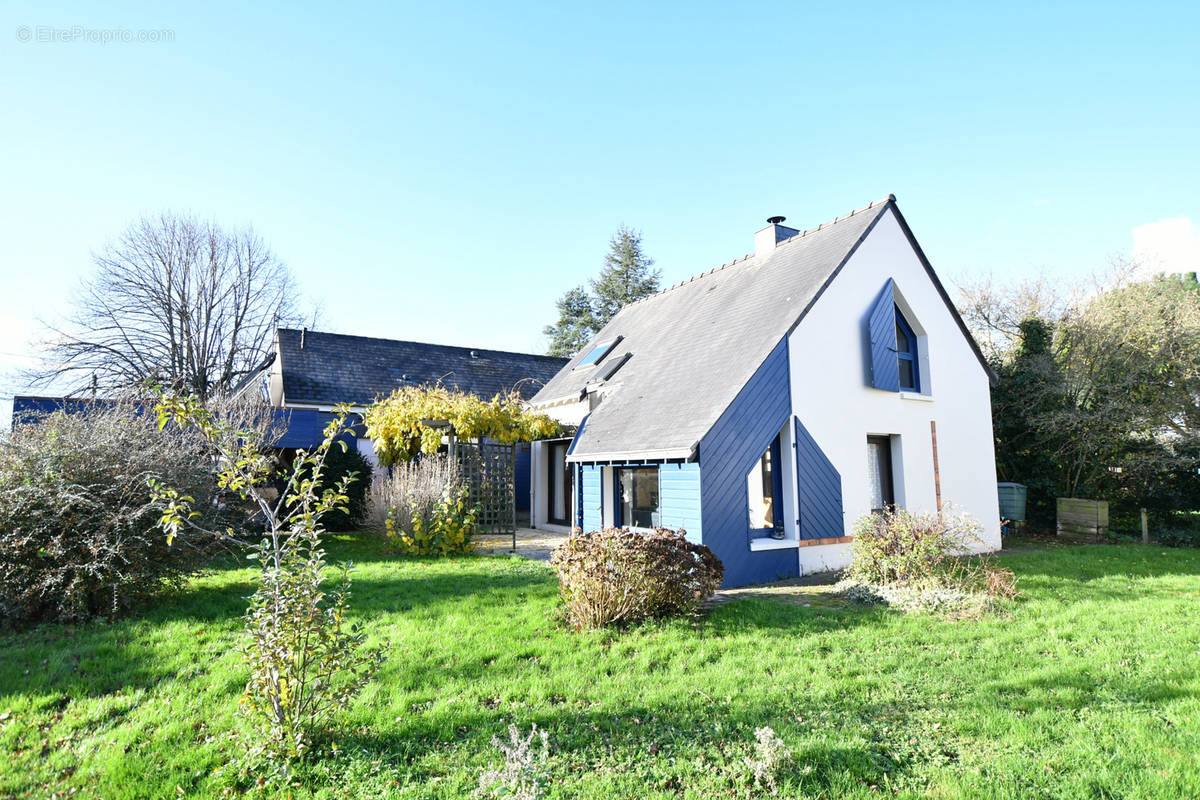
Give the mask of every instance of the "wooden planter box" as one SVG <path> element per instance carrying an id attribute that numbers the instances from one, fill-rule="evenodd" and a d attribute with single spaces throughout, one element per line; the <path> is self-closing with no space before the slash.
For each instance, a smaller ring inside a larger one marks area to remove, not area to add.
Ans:
<path id="1" fill-rule="evenodd" d="M 1109 526 L 1109 510 L 1107 501 L 1072 498 L 1057 498 L 1057 535 L 1065 539 L 1092 542 L 1103 541 Z"/>

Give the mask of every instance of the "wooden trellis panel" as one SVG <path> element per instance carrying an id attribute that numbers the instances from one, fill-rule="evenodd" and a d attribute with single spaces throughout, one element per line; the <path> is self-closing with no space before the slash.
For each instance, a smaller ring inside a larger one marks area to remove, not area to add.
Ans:
<path id="1" fill-rule="evenodd" d="M 470 492 L 470 502 L 479 507 L 477 533 L 481 535 L 512 535 L 515 550 L 516 521 L 515 484 L 516 445 L 511 444 L 501 444 L 489 442 L 459 442 L 455 444 L 456 456 Z"/>

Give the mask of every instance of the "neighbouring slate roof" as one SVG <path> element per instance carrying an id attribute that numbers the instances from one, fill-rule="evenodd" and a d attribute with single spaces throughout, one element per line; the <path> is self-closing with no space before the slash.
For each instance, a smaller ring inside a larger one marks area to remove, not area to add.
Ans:
<path id="1" fill-rule="evenodd" d="M 598 367 L 573 368 L 593 346 L 586 347 L 531 400 L 536 406 L 580 395 L 587 384 L 627 352 L 633 355 L 606 383 L 615 386 L 589 414 L 573 445 L 571 460 L 606 460 L 620 458 L 686 458 L 811 303 L 894 199 L 889 198 L 786 240 L 768 254 L 747 256 L 625 307 L 593 340 L 597 342 L 624 337 Z"/>
<path id="2" fill-rule="evenodd" d="M 302 330 L 278 329 L 278 342 L 285 404 L 366 404 L 402 386 L 441 383 L 487 399 L 515 388 L 527 399 L 566 363 L 565 359 L 540 355 L 402 341 L 311 331 L 303 331 L 304 345 L 301 349 Z"/>

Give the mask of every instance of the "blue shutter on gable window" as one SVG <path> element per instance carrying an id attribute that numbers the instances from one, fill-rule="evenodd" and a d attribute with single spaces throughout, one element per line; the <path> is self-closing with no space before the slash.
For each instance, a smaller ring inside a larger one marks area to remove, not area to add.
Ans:
<path id="1" fill-rule="evenodd" d="M 871 309 L 868 319 L 868 328 L 871 364 L 872 384 L 875 388 L 895 392 L 900 391 L 897 358 L 896 321 L 893 279 L 889 278 Z"/>
<path id="2" fill-rule="evenodd" d="M 800 539 L 817 539 L 841 537 L 845 535 L 842 501 L 842 487 L 840 473 L 799 420 L 795 417 L 795 440 L 798 494 L 798 526 Z"/>

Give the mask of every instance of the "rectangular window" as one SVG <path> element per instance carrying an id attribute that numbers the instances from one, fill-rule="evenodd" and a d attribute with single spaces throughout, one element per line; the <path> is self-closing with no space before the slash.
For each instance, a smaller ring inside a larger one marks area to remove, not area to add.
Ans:
<path id="1" fill-rule="evenodd" d="M 895 325 L 897 360 L 899 384 L 901 390 L 920 392 L 920 379 L 918 367 L 918 341 L 915 333 L 897 306 L 895 310 Z"/>
<path id="2" fill-rule="evenodd" d="M 749 526 L 754 531 L 783 531 L 781 448 L 781 433 L 774 440 L 747 475 Z"/>
<path id="3" fill-rule="evenodd" d="M 617 470 L 617 488 L 620 514 L 619 523 L 622 527 L 652 528 L 659 527 L 661 516 L 659 485 L 659 472 L 657 466 L 647 468 L 623 468 Z"/>
<path id="4" fill-rule="evenodd" d="M 892 470 L 892 461 L 890 436 L 871 436 L 867 438 L 868 450 L 868 471 L 869 493 L 872 512 L 880 512 L 895 505 Z"/>

